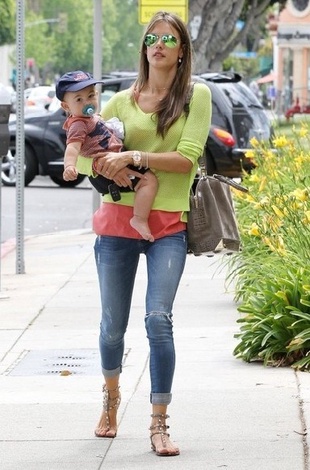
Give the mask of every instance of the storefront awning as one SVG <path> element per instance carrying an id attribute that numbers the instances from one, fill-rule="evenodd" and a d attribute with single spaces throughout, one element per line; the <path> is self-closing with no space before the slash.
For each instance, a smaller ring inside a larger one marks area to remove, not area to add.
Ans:
<path id="1" fill-rule="evenodd" d="M 257 80 L 257 84 L 264 84 L 272 82 L 276 79 L 276 76 L 274 72 L 272 72 L 267 75 Z"/>

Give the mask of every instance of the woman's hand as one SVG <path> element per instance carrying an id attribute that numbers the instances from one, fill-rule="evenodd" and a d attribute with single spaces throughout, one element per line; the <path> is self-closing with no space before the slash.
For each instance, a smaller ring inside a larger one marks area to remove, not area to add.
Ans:
<path id="1" fill-rule="evenodd" d="M 128 186 L 132 188 L 132 179 L 134 179 L 134 177 L 142 178 L 146 178 L 144 175 L 136 171 L 132 170 L 129 168 L 125 167 L 116 174 L 113 179 L 115 183 L 119 186 L 123 187 L 127 187 Z"/>
<path id="2" fill-rule="evenodd" d="M 101 157 L 96 155 L 96 172 L 101 175 L 107 178 L 115 180 L 115 175 L 121 170 L 125 168 L 128 164 L 132 163 L 132 159 L 129 152 L 108 152 Z"/>

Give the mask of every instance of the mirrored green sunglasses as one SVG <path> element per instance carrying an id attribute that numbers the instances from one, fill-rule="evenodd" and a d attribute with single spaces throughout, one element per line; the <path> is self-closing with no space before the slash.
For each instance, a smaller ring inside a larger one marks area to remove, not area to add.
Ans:
<path id="1" fill-rule="evenodd" d="M 144 40 L 144 44 L 148 47 L 153 47 L 159 40 L 160 39 L 164 44 L 166 46 L 169 48 L 172 48 L 176 47 L 178 43 L 178 39 L 174 36 L 170 34 L 165 34 L 161 36 L 154 34 L 150 33 L 145 36 Z"/>

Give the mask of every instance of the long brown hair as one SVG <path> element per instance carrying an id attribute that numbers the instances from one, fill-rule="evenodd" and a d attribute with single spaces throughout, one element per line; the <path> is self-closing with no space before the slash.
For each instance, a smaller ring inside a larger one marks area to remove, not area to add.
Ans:
<path id="1" fill-rule="evenodd" d="M 160 101 L 155 112 L 158 118 L 157 129 L 157 134 L 164 136 L 173 123 L 180 117 L 183 112 L 187 97 L 190 88 L 192 68 L 192 46 L 190 36 L 185 23 L 177 15 L 159 10 L 152 18 L 147 26 L 142 39 L 140 54 L 139 74 L 133 86 L 133 100 L 136 93 L 139 93 L 149 78 L 149 64 L 146 53 L 146 46 L 144 43 L 144 36 L 155 27 L 156 23 L 164 21 L 172 27 L 179 33 L 183 52 L 183 56 L 181 61 L 178 65 L 176 75 L 171 87 L 170 91 L 164 99 Z"/>

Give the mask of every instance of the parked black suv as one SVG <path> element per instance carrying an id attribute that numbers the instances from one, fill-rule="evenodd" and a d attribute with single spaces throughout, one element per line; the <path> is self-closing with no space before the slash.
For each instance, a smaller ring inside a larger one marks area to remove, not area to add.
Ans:
<path id="1" fill-rule="evenodd" d="M 242 176 L 242 170 L 249 171 L 254 168 L 252 162 L 245 157 L 245 152 L 251 148 L 250 142 L 251 138 L 255 137 L 259 140 L 271 141 L 272 133 L 272 128 L 268 117 L 262 105 L 247 85 L 242 81 L 242 77 L 236 73 L 210 73 L 201 74 L 199 77 L 205 80 L 211 91 L 212 95 L 212 123 L 206 146 L 206 162 L 208 174 L 220 174 L 234 178 Z"/>
<path id="2" fill-rule="evenodd" d="M 235 73 L 210 73 L 192 77 L 196 81 L 203 81 L 210 87 L 212 94 L 212 124 L 206 146 L 207 170 L 208 174 L 216 173 L 232 177 L 240 177 L 244 168 L 247 172 L 254 166 L 245 156 L 246 150 L 250 148 L 250 139 L 255 136 L 258 140 L 271 138 L 271 128 L 268 118 L 262 106 L 250 89 L 242 81 L 241 76 Z M 77 185 L 85 178 L 80 174 L 77 180 L 68 182 L 63 181 L 63 159 L 66 137 L 62 126 L 65 119 L 65 114 L 56 98 L 48 109 L 37 114 L 25 115 L 24 121 L 25 141 L 25 183 L 26 187 L 37 175 L 48 175 L 57 185 L 71 187 Z M 4 185 L 13 186 L 16 182 L 15 146 L 16 132 L 16 122 L 13 117 L 9 124 L 10 138 L 10 149 L 2 164 L 2 181 Z M 106 78 L 102 90 L 101 101 L 103 105 L 113 94 L 130 86 L 135 78 L 135 73 L 115 73 Z"/>

